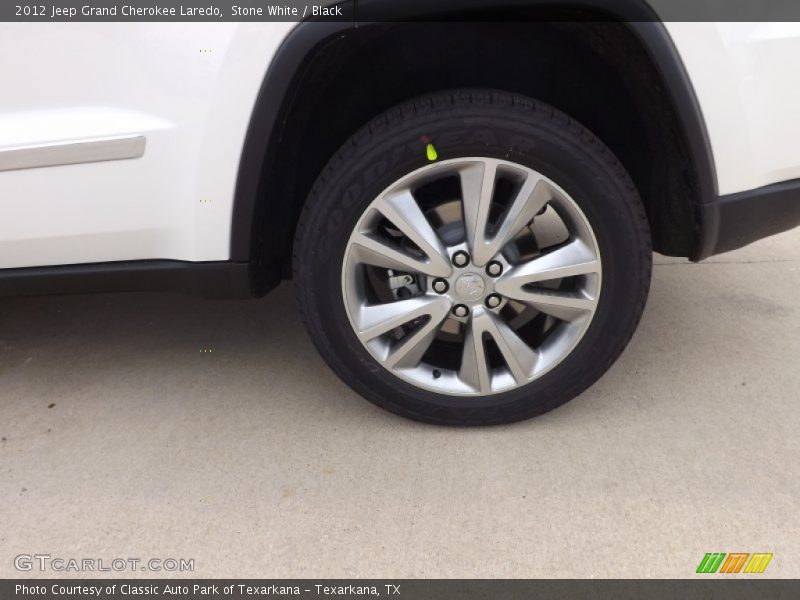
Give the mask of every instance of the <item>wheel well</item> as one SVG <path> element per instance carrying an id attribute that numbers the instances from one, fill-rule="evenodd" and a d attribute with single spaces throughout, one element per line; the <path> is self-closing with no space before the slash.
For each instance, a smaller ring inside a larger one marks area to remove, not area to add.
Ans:
<path id="1" fill-rule="evenodd" d="M 268 265 L 280 267 L 286 277 L 289 272 L 292 238 L 301 207 L 316 178 L 336 150 L 366 122 L 392 106 L 419 95 L 447 89 L 475 87 L 494 88 L 527 95 L 549 103 L 581 122 L 608 145 L 630 173 L 646 207 L 655 250 L 668 255 L 691 256 L 698 239 L 696 211 L 702 195 L 684 130 L 657 69 L 632 29 L 624 23 L 606 21 L 534 22 L 494 22 L 385 23 L 355 28 L 324 45 L 306 64 L 283 108 L 281 131 L 273 139 L 272 163 L 264 166 L 253 249 Z"/>

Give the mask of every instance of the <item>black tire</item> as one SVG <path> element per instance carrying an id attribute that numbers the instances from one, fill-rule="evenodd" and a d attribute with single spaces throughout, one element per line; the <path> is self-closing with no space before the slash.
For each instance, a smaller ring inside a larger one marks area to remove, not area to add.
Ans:
<path id="1" fill-rule="evenodd" d="M 647 219 L 636 189 L 620 162 L 598 138 L 567 115 L 541 102 L 505 92 L 486 90 L 460 90 L 433 94 L 405 103 L 372 120 L 349 140 L 330 161 L 314 185 L 300 216 L 294 247 L 294 274 L 302 315 L 314 344 L 335 373 L 357 392 L 376 405 L 403 416 L 430 423 L 453 425 L 486 425 L 519 421 L 547 412 L 574 398 L 597 380 L 618 358 L 636 329 L 646 301 L 651 273 L 651 243 Z M 504 158 L 535 169 L 563 187 L 579 205 L 593 228 L 603 260 L 603 285 L 595 315 L 582 340 L 558 366 L 525 386 L 474 400 L 467 407 L 454 405 L 452 397 L 421 389 L 393 375 L 372 358 L 352 331 L 341 295 L 341 267 L 349 235 L 365 209 L 381 191 L 404 175 L 428 163 L 422 139 L 434 139 L 440 159 L 473 156 Z"/>

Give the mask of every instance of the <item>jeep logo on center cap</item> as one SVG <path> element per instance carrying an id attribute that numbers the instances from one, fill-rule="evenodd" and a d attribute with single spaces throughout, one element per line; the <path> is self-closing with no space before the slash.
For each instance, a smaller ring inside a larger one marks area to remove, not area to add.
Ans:
<path id="1" fill-rule="evenodd" d="M 465 300 L 471 301 L 475 301 L 481 298 L 485 291 L 485 284 L 482 277 L 474 273 L 465 273 L 458 278 L 455 284 L 455 290 L 459 297 Z"/>

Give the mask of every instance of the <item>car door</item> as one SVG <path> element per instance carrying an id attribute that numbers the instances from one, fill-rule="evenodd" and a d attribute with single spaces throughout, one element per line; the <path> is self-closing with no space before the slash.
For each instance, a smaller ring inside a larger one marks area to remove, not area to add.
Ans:
<path id="1" fill-rule="evenodd" d="M 271 58 L 292 23 L 5 23 L 0 26 L 0 52 L 5 58 L 0 68 L 0 196 L 5 216 L 0 221 L 0 269 L 148 259 L 168 259 L 194 261 L 225 260 L 229 257 L 231 207 L 241 146 L 258 90 Z"/>

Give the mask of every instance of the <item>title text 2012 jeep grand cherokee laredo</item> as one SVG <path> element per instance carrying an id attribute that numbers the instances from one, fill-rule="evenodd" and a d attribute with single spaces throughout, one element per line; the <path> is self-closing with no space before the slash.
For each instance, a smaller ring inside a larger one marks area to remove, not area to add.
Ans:
<path id="1" fill-rule="evenodd" d="M 215 297 L 259 296 L 293 276 L 302 314 L 314 343 L 335 373 L 367 399 L 401 415 L 434 423 L 485 424 L 515 421 L 543 413 L 573 398 L 605 373 L 627 344 L 643 311 L 650 281 L 652 251 L 699 260 L 792 227 L 800 221 L 800 25 L 789 23 L 663 23 L 624 14 L 592 20 L 592 2 L 582 2 L 582 19 L 519 19 L 493 2 L 440 0 L 444 20 L 414 20 L 429 2 L 395 3 L 403 22 L 139 23 L 5 23 L 0 26 L 0 200 L 0 295 L 135 290 L 177 290 Z M 459 13 L 461 4 L 470 4 L 469 19 Z"/>

